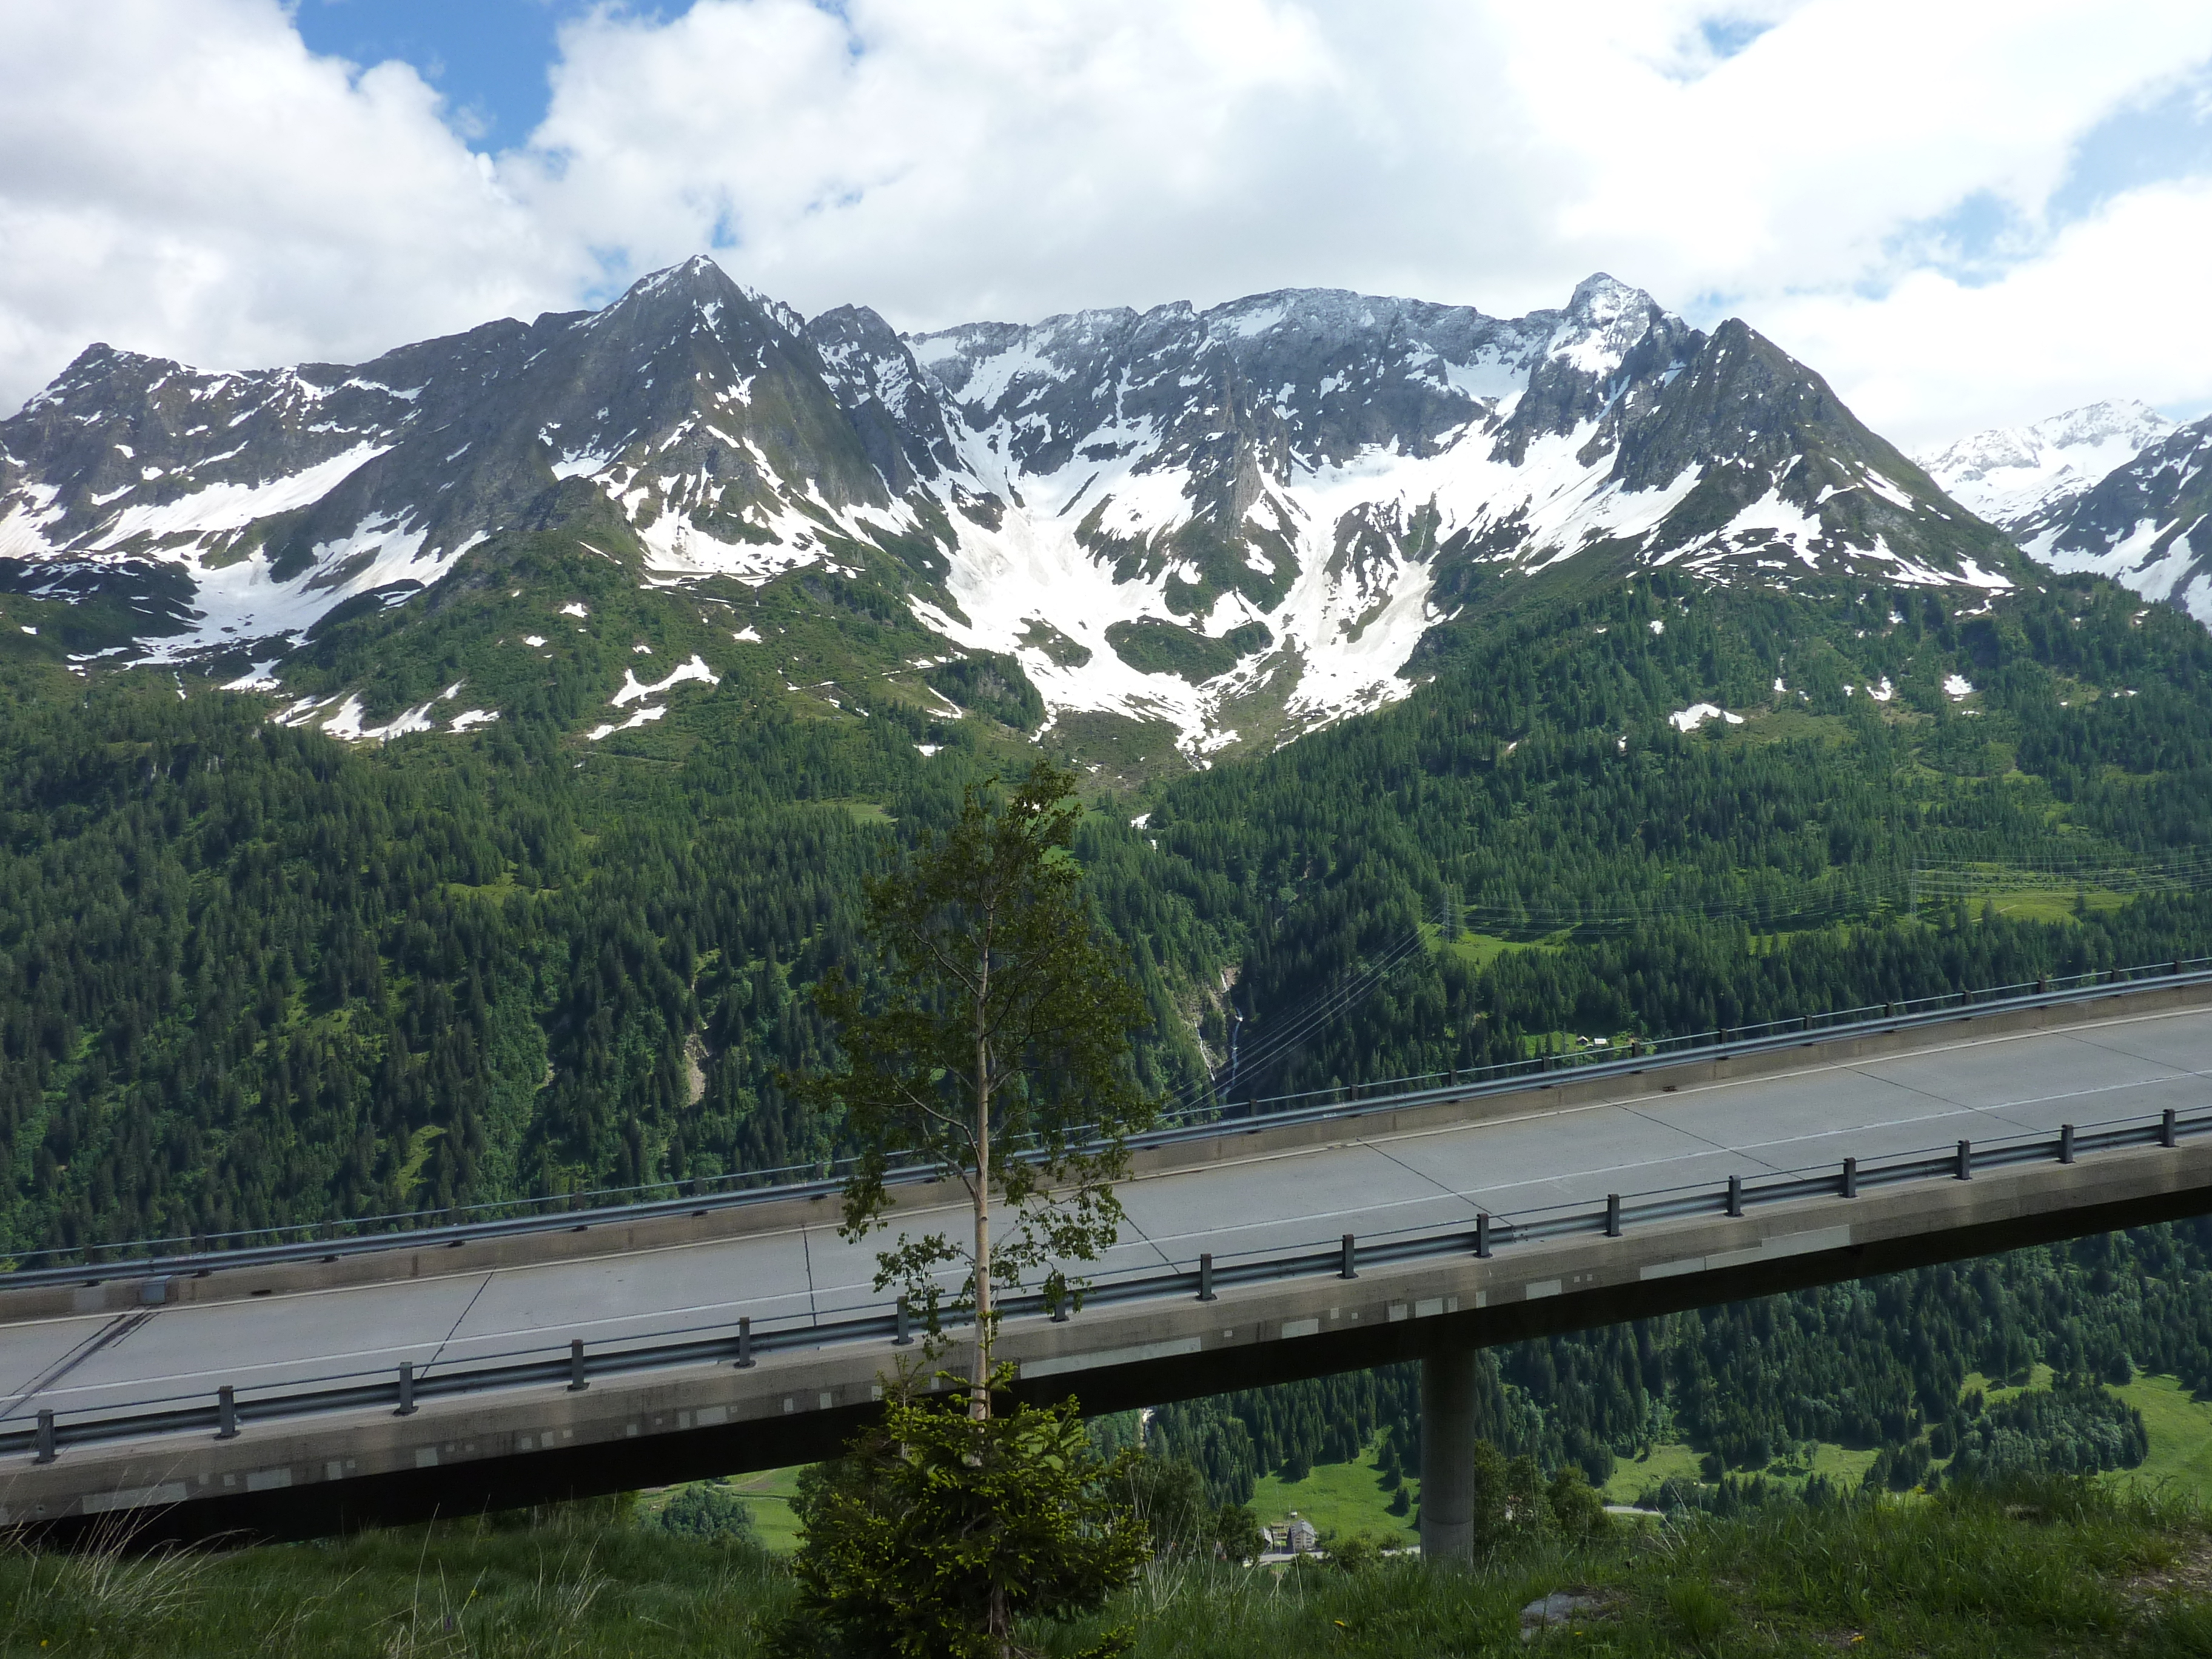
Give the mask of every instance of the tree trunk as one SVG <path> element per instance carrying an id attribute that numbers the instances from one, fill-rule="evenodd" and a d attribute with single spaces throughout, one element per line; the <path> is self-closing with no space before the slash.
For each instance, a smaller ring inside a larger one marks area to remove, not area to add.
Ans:
<path id="1" fill-rule="evenodd" d="M 994 1639 L 1001 1659 L 1013 1659 L 1012 1622 L 1007 1603 L 1006 1593 L 1003 1585 L 994 1583 L 989 1594 L 987 1615 L 989 1633 Z"/>
<path id="2" fill-rule="evenodd" d="M 989 1376 L 991 1357 L 991 1261 L 989 1229 L 991 1161 L 989 1105 L 992 1085 L 987 1033 L 990 935 L 987 924 L 975 1006 L 976 1085 L 976 1180 L 975 1188 L 975 1249 L 974 1256 L 975 1331 L 969 1416 L 982 1422 L 990 1417 Z"/>

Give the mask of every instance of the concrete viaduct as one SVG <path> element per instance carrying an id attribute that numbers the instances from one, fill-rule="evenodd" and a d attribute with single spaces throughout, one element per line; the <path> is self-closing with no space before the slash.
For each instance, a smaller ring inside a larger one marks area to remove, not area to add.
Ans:
<path id="1" fill-rule="evenodd" d="M 1424 1361 L 1423 1544 L 1445 1559 L 1468 1552 L 1474 1356 L 1480 1346 L 2212 1211 L 2212 973 L 2161 979 L 1617 1060 L 1508 1085 L 1455 1087 L 1170 1134 L 1140 1146 L 1122 1195 L 1129 1222 L 1082 1310 L 1060 1322 L 1018 1303 L 1000 1341 L 1026 1398 L 1077 1397 L 1095 1413 L 1414 1358 Z M 833 1454 L 911 1356 L 897 1313 L 871 1289 L 874 1247 L 839 1241 L 835 1193 L 824 1182 L 690 1207 L 680 1202 L 320 1247 L 19 1273 L 0 1280 L 0 1522 L 71 1532 L 126 1514 L 151 1536 L 298 1535 L 787 1465 Z M 898 1224 L 931 1226 L 947 1192 L 919 1182 L 900 1189 Z"/>

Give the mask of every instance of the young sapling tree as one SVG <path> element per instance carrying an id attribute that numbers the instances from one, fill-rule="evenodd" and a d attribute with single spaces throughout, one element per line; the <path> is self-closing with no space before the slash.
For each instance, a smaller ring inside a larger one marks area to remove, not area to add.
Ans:
<path id="1" fill-rule="evenodd" d="M 1127 1170 L 1127 1137 L 1153 1121 L 1158 1104 L 1136 1086 L 1128 1060 L 1133 1036 L 1152 1021 L 1121 952 L 1099 933 L 1071 848 L 1081 811 L 1073 773 L 1042 760 L 1003 798 L 994 778 L 969 786 L 957 819 L 868 888 L 870 932 L 877 972 L 866 988 L 834 969 L 817 992 L 817 1006 L 836 1028 L 843 1064 L 793 1085 L 814 1109 L 840 1114 L 860 1154 L 844 1189 L 842 1235 L 856 1239 L 888 1227 L 893 1160 L 919 1164 L 965 1188 L 971 1225 L 908 1235 L 878 1254 L 877 1290 L 896 1286 L 939 1352 L 951 1317 L 973 1317 L 970 1415 L 988 1419 L 1000 1297 L 1036 1276 L 1048 1308 L 1079 1304 L 1085 1283 L 1074 1268 L 1097 1260 L 1115 1242 L 1122 1212 L 1112 1186 Z"/>

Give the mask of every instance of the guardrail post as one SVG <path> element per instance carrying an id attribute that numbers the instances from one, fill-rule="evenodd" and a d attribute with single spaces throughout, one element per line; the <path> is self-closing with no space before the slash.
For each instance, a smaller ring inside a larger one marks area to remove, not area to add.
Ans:
<path id="1" fill-rule="evenodd" d="M 1956 1178 L 1962 1181 L 1972 1179 L 1972 1144 L 1969 1139 L 1960 1139 L 1957 1144 Z"/>
<path id="2" fill-rule="evenodd" d="M 1050 1313 L 1050 1322 L 1068 1322 L 1070 1316 L 1070 1299 L 1062 1299 L 1054 1305 Z"/>
<path id="3" fill-rule="evenodd" d="M 2039 974 L 2036 982 L 2036 991 L 2038 994 L 2047 994 L 2050 988 L 2048 974 Z"/>
<path id="4" fill-rule="evenodd" d="M 911 1316 L 909 1306 L 906 1299 L 901 1297 L 896 1303 L 895 1346 L 911 1346 L 914 1340 L 910 1331 Z"/>
<path id="5" fill-rule="evenodd" d="M 1616 1192 L 1607 1195 L 1606 1215 L 1606 1237 L 1616 1238 L 1621 1237 L 1621 1195 Z"/>
<path id="6" fill-rule="evenodd" d="M 1201 1253 L 1199 1261 L 1199 1291 L 1197 1299 L 1202 1303 L 1209 1303 L 1217 1299 L 1213 1286 L 1213 1259 L 1211 1253 Z"/>
<path id="7" fill-rule="evenodd" d="M 570 1381 L 568 1391 L 574 1392 L 586 1390 L 589 1385 L 586 1372 L 585 1344 L 581 1339 L 572 1339 L 570 1348 Z"/>
<path id="8" fill-rule="evenodd" d="M 413 1361 L 402 1361 L 398 1369 L 398 1405 L 395 1415 L 404 1417 L 414 1414 L 417 1409 L 415 1401 L 415 1375 Z"/>
<path id="9" fill-rule="evenodd" d="M 1356 1279 L 1358 1275 L 1355 1267 L 1356 1244 L 1354 1234 L 1347 1233 L 1342 1236 L 1341 1247 L 1341 1265 L 1339 1278 L 1348 1280 Z"/>
<path id="10" fill-rule="evenodd" d="M 226 1384 L 220 1387 L 218 1392 L 218 1431 L 216 1438 L 227 1441 L 238 1437 L 234 1392 L 233 1385 Z"/>
<path id="11" fill-rule="evenodd" d="M 735 1369 L 750 1369 L 756 1363 L 751 1354 L 751 1338 L 750 1316 L 741 1316 L 738 1322 L 738 1353 Z"/>
<path id="12" fill-rule="evenodd" d="M 1856 1199 L 1858 1195 L 1858 1172 L 1856 1157 L 1847 1157 L 1843 1163 L 1842 1186 L 1842 1196 L 1846 1199 Z"/>
<path id="13" fill-rule="evenodd" d="M 2073 1164 L 2075 1161 L 2075 1127 L 2070 1123 L 2062 1125 L 2059 1146 L 2059 1162 L 2063 1164 Z"/>
<path id="14" fill-rule="evenodd" d="M 1478 1259 L 1488 1259 L 1492 1255 L 1491 1218 L 1486 1212 L 1477 1217 L 1475 1255 Z"/>
<path id="15" fill-rule="evenodd" d="M 34 1463 L 40 1465 L 52 1464 L 56 1460 L 54 1412 L 49 1408 L 40 1408 L 37 1414 Z"/>
<path id="16" fill-rule="evenodd" d="M 1732 1218 L 1741 1218 L 1743 1213 L 1741 1178 L 1740 1175 L 1731 1175 L 1728 1179 L 1726 1203 L 1726 1214 Z"/>
<path id="17" fill-rule="evenodd" d="M 2163 1110 L 2160 1130 L 2160 1146 L 2166 1148 L 2174 1148 L 2178 1144 L 2178 1132 L 2177 1115 L 2175 1109 L 2168 1108 Z"/>

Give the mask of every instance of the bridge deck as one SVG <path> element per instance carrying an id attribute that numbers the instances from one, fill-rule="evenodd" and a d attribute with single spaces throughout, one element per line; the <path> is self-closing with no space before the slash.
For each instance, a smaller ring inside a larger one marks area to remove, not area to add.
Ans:
<path id="1" fill-rule="evenodd" d="M 1558 1206 L 1757 1177 L 2006 1138 L 2212 1105 L 2212 1007 L 2119 1014 L 2064 1029 L 1992 1034 L 1965 1024 L 1941 1028 L 1914 1052 L 1814 1063 L 1739 1080 L 1682 1083 L 1674 1093 L 1623 1085 L 1612 1097 L 1565 1105 L 1539 1091 L 1487 1103 L 1482 1121 L 1367 1133 L 1352 1119 L 1328 1145 L 1237 1155 L 1233 1139 L 1220 1161 L 1133 1179 L 1123 1188 L 1125 1238 L 1094 1275 L 1102 1286 L 1171 1268 L 1192 1270 L 1203 1250 L 1224 1269 L 1245 1260 L 1330 1249 L 1347 1231 L 1367 1245 L 1473 1224 L 1479 1212 L 1511 1220 Z M 604 1345 L 729 1333 L 741 1314 L 763 1337 L 888 1304 L 871 1286 L 875 1241 L 854 1245 L 837 1237 L 834 1205 L 821 1205 L 818 1222 L 632 1254 L 448 1273 L 390 1282 L 0 1325 L 0 1428 L 20 1429 L 42 1407 L 67 1419 L 165 1399 L 204 1403 L 222 1383 L 252 1392 L 352 1375 L 387 1379 L 404 1359 L 427 1378 L 505 1356 L 565 1352 L 571 1338 Z M 959 1212 L 917 1210 L 897 1218 L 905 1231 L 962 1226 Z"/>

